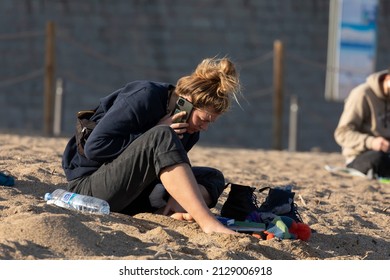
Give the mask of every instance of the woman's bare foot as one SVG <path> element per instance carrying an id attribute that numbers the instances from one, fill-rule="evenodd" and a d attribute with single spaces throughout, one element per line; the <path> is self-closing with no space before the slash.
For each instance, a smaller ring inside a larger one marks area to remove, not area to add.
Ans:
<path id="1" fill-rule="evenodd" d="M 175 213 L 170 216 L 170 217 L 174 218 L 174 219 L 186 221 L 193 222 L 195 221 L 191 215 L 187 213 Z"/>

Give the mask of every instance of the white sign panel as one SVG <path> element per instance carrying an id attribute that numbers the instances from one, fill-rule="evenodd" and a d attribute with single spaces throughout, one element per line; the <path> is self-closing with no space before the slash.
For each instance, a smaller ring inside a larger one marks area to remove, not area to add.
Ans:
<path id="1" fill-rule="evenodd" d="M 376 39 L 376 19 L 378 0 L 332 0 L 330 10 L 330 16 L 328 52 L 328 59 L 325 97 L 330 100 L 344 100 L 353 88 L 364 81 L 368 75 L 375 71 Z"/>

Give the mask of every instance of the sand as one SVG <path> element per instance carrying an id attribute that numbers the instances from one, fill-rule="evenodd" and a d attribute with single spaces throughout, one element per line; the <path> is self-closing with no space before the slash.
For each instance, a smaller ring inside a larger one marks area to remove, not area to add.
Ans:
<path id="1" fill-rule="evenodd" d="M 247 234 L 233 235 L 203 233 L 196 223 L 175 220 L 169 217 L 147 213 L 138 214 L 132 217 L 116 213 L 108 215 L 85 214 L 46 204 L 43 198 L 44 194 L 67 186 L 61 165 L 61 155 L 67 142 L 66 138 L 50 138 L 0 134 L 0 171 L 6 171 L 15 177 L 15 185 L 11 187 L 0 186 L 0 259 L 5 260 L 149 260 L 318 260 L 390 260 L 390 184 L 346 174 L 333 174 L 324 169 L 325 165 L 343 166 L 343 159 L 339 153 L 297 152 L 221 148 L 196 146 L 189 154 L 193 165 L 202 165 L 215 167 L 223 171 L 228 181 L 257 187 L 295 184 L 295 202 L 304 221 L 315 231 L 308 241 L 296 240 L 261 240 Z M 218 215 L 230 189 L 227 188 L 212 211 Z M 256 192 L 259 202 L 264 200 L 264 194 Z"/>

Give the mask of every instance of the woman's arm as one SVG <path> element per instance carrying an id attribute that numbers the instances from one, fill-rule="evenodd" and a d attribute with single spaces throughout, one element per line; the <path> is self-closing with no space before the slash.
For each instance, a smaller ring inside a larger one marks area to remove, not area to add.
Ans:
<path id="1" fill-rule="evenodd" d="M 200 226 L 204 232 L 209 233 L 215 232 L 233 234 L 237 233 L 222 225 L 215 217 L 207 206 L 202 196 L 195 178 L 189 165 L 185 163 L 182 163 L 163 169 L 160 175 L 161 181 L 168 192 Z"/>

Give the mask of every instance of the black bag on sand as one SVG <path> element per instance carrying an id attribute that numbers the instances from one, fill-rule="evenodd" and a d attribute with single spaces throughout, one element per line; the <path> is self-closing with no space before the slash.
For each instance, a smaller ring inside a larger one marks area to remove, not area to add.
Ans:
<path id="1" fill-rule="evenodd" d="M 261 205 L 257 211 L 262 212 L 272 213 L 279 216 L 286 216 L 291 218 L 297 222 L 303 223 L 302 219 L 299 213 L 298 214 L 297 206 L 294 202 L 294 197 L 295 193 L 292 190 L 292 185 L 287 185 L 285 186 L 272 188 L 270 187 L 265 187 L 260 189 L 259 192 L 262 192 L 268 189 L 269 191 L 267 196 L 265 200 Z"/>
<path id="2" fill-rule="evenodd" d="M 257 210 L 258 208 L 255 193 L 254 195 L 255 188 L 247 186 L 236 184 L 228 183 L 225 188 L 230 184 L 231 188 L 228 197 L 221 210 L 221 216 L 223 217 L 230 218 L 234 219 L 238 221 L 244 221 L 248 215 L 252 212 Z"/>
<path id="3" fill-rule="evenodd" d="M 96 125 L 96 122 L 89 119 L 94 115 L 95 111 L 94 110 L 90 110 L 88 111 L 81 111 L 77 113 L 76 132 L 75 136 L 76 138 L 77 147 L 78 153 L 84 156 L 85 156 L 84 151 L 84 147 L 87 140 L 89 136 L 92 132 Z"/>
<path id="4" fill-rule="evenodd" d="M 253 192 L 257 189 L 253 187 L 229 183 L 231 187 L 228 197 L 221 210 L 221 216 L 234 219 L 238 221 L 244 221 L 252 212 L 271 213 L 272 215 L 287 216 L 298 222 L 302 223 L 303 222 L 300 215 L 297 210 L 297 206 L 294 202 L 294 197 L 295 193 L 291 191 L 293 187 L 290 185 L 272 188 L 268 187 L 260 188 L 259 192 L 262 192 L 268 189 L 269 191 L 265 201 L 258 207 L 257 197 Z"/>

